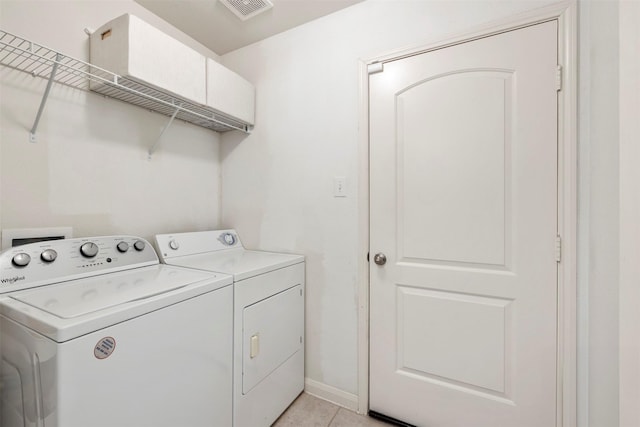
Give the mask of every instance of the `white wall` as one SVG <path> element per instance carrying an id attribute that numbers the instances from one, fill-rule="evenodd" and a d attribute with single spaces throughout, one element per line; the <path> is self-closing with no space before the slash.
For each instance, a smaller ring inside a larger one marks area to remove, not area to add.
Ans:
<path id="1" fill-rule="evenodd" d="M 586 0 L 580 2 L 580 79 L 579 180 L 579 275 L 580 311 L 579 374 L 578 381 L 580 426 L 601 427 L 617 426 L 620 421 L 619 416 L 620 386 L 619 361 L 620 247 L 621 238 L 620 205 L 621 197 L 619 177 L 620 159 L 619 128 L 620 90 L 619 1 Z"/>
<path id="2" fill-rule="evenodd" d="M 127 233 L 149 238 L 158 233 L 217 228 L 220 215 L 219 197 L 220 191 L 219 134 L 177 120 L 164 135 L 160 147 L 151 160 L 147 160 L 147 150 L 156 140 L 169 118 L 137 107 L 87 92 L 58 85 L 53 87 L 37 132 L 38 143 L 28 143 L 28 131 L 33 124 L 46 82 L 22 72 L 0 67 L 0 215 L 2 228 L 33 227 L 64 225 L 73 226 L 75 236 Z M 86 27 L 95 29 L 115 17 L 127 12 L 134 13 L 208 56 L 218 59 L 214 54 L 132 1 L 13 1 L 1 0 L 0 5 L 0 28 L 88 62 L 89 37 L 82 31 Z"/>
<path id="3" fill-rule="evenodd" d="M 634 427 L 640 425 L 640 314 L 638 307 L 640 296 L 640 236 L 640 151 L 640 54 L 640 1 L 622 1 L 620 5 L 620 71 L 620 236 L 620 427 Z"/>
<path id="4" fill-rule="evenodd" d="M 255 248 L 302 253 L 307 256 L 307 377 L 317 385 L 326 386 L 329 394 L 337 389 L 354 397 L 358 394 L 357 371 L 357 307 L 358 261 L 367 254 L 357 252 L 358 208 L 357 204 L 358 178 L 359 59 L 369 59 L 404 47 L 438 41 L 452 34 L 468 31 L 471 27 L 541 5 L 542 3 L 515 1 L 391 1 L 370 0 L 223 56 L 222 62 L 255 83 L 257 92 L 256 126 L 252 135 L 239 143 L 232 134 L 224 134 L 221 149 L 223 175 L 222 220 L 227 225 L 236 227 L 248 245 Z M 333 176 L 345 176 L 347 180 L 347 198 L 333 198 Z"/>

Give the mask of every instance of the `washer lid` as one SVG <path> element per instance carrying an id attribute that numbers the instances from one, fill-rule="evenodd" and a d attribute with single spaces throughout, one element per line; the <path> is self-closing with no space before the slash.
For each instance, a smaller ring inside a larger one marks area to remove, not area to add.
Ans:
<path id="1" fill-rule="evenodd" d="M 239 249 L 219 251 L 187 256 L 165 259 L 165 262 L 169 264 L 222 273 L 233 275 L 236 282 L 244 279 L 303 262 L 305 258 L 300 255 L 296 255 Z"/>
<path id="2" fill-rule="evenodd" d="M 155 265 L 146 267 L 50 285 L 10 294 L 0 302 L 0 312 L 18 322 L 60 343 L 73 338 L 187 299 L 233 283 L 230 275 L 215 274 L 163 265 Z"/>

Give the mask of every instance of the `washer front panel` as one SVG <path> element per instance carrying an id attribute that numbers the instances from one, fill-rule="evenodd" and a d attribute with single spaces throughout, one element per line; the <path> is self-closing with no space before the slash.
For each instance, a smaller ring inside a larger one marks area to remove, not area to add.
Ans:
<path id="1" fill-rule="evenodd" d="M 167 306 L 103 328 L 92 330 L 62 344 L 57 343 L 12 320 L 0 316 L 2 364 L 0 370 L 5 381 L 3 386 L 5 404 L 2 427 L 31 426 L 64 427 L 123 427 L 232 426 L 232 285 Z M 96 347 L 102 343 L 115 343 L 109 356 L 101 359 L 96 356 Z"/>

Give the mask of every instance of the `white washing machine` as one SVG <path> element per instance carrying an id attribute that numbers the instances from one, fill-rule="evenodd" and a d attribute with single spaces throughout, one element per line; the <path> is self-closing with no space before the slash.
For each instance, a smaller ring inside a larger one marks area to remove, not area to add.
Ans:
<path id="1" fill-rule="evenodd" d="M 153 247 L 142 239 L 129 236 L 112 236 L 39 242 L 16 247 L 0 253 L 0 282 L 1 426 L 6 427 L 228 427 L 232 422 L 232 276 L 160 264 Z"/>
<path id="2" fill-rule="evenodd" d="M 156 242 L 161 259 L 168 264 L 234 275 L 234 413 L 233 426 L 238 427 L 266 427 L 272 424 L 304 389 L 304 256 L 268 252 L 245 250 L 235 230 L 213 231 L 157 235 Z"/>

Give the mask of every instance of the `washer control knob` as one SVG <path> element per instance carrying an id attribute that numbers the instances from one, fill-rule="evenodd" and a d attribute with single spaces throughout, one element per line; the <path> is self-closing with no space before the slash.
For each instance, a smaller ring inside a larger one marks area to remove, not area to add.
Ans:
<path id="1" fill-rule="evenodd" d="M 138 251 L 140 251 L 144 250 L 145 246 L 145 242 L 141 240 L 137 240 L 134 244 L 134 248 Z"/>
<path id="2" fill-rule="evenodd" d="M 53 249 L 47 249 L 42 252 L 40 256 L 41 260 L 47 263 L 50 263 L 56 260 L 57 256 L 57 252 Z"/>
<path id="3" fill-rule="evenodd" d="M 174 239 L 173 239 L 169 242 L 169 246 L 172 250 L 176 250 L 179 249 L 180 246 L 178 242 Z"/>
<path id="4" fill-rule="evenodd" d="M 80 250 L 81 253 L 84 257 L 91 258 L 95 257 L 98 253 L 99 249 L 97 245 L 92 242 L 88 242 L 81 245 Z"/>
<path id="5" fill-rule="evenodd" d="M 28 254 L 24 253 L 18 253 L 12 258 L 12 262 L 15 266 L 20 267 L 24 267 L 28 265 L 31 260 L 31 258 Z"/>
<path id="6" fill-rule="evenodd" d="M 129 248 L 129 244 L 127 242 L 123 241 L 122 241 L 117 244 L 117 250 L 122 253 L 123 253 L 127 252 Z"/>

